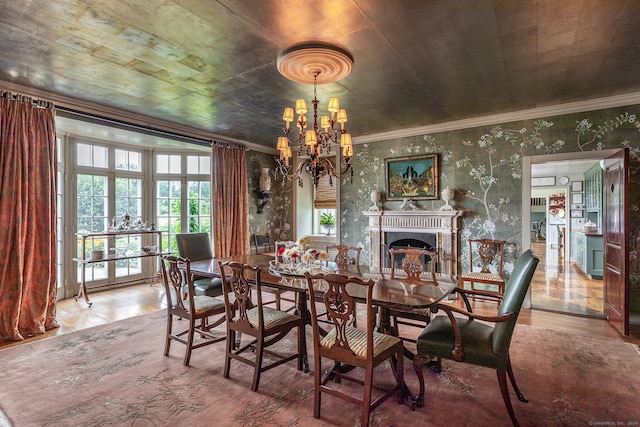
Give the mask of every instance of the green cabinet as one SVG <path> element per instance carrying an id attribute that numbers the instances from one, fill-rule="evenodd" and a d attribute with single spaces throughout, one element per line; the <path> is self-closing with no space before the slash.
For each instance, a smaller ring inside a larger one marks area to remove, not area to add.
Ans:
<path id="1" fill-rule="evenodd" d="M 571 257 L 581 270 L 592 279 L 602 279 L 604 267 L 604 254 L 603 237 L 601 234 L 589 233 L 585 233 L 581 231 L 572 231 L 572 240 Z"/>
<path id="2" fill-rule="evenodd" d="M 598 162 L 584 173 L 585 195 L 585 207 L 588 219 L 596 223 L 598 232 L 602 230 L 602 215 L 603 193 L 603 171 Z"/>

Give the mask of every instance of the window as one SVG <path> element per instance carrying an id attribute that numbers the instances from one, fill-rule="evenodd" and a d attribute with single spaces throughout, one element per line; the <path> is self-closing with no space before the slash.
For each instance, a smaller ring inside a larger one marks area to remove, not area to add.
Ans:
<path id="1" fill-rule="evenodd" d="M 211 163 L 211 156 L 165 154 L 156 154 L 155 158 L 156 164 L 155 176 L 156 194 L 156 218 L 157 228 L 163 232 L 163 247 L 168 248 L 174 252 L 178 251 L 175 238 L 176 233 L 197 232 L 211 232 L 211 185 L 210 181 Z"/>
<path id="2" fill-rule="evenodd" d="M 138 219 L 143 220 L 143 181 L 142 152 L 111 147 L 104 145 L 79 142 L 76 146 L 76 232 L 106 231 L 111 227 L 113 220 L 117 222 L 124 214 L 128 214 L 133 222 Z M 108 263 L 93 263 L 86 266 L 86 280 L 88 287 L 100 286 L 121 281 L 124 277 L 128 280 L 143 279 L 143 260 L 139 258 L 131 258 Z M 142 245 L 141 236 L 133 236 L 103 237 L 87 240 L 84 254 L 82 254 L 81 239 L 77 240 L 77 257 L 89 257 L 89 252 L 94 249 L 103 249 L 107 254 L 111 248 L 118 254 L 137 250 Z M 78 265 L 78 280 L 82 270 Z"/>

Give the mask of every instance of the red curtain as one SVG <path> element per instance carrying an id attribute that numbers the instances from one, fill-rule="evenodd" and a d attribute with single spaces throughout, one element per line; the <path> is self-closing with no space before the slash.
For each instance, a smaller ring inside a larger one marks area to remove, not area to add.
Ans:
<path id="1" fill-rule="evenodd" d="M 27 97 L 1 92 L 0 97 L 0 339 L 22 340 L 24 336 L 44 333 L 44 331 L 58 326 L 56 320 L 56 199 L 57 163 L 54 112 L 53 106 L 44 101 L 35 101 Z"/>
<path id="2" fill-rule="evenodd" d="M 225 145 L 214 143 L 212 150 L 213 171 L 212 176 L 212 198 L 214 222 L 213 232 L 214 248 L 214 257 L 220 257 L 248 254 L 250 250 L 248 219 L 248 184 L 246 172 L 246 151 L 242 148 L 231 148 Z"/>

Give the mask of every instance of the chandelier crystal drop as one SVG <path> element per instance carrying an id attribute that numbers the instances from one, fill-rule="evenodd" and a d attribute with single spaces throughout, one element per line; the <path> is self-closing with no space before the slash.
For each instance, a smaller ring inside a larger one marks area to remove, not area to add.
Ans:
<path id="1" fill-rule="evenodd" d="M 286 77 L 292 80 L 305 83 L 312 77 L 314 90 L 312 103 L 313 119 L 310 123 L 306 115 L 310 112 L 304 99 L 296 99 L 295 108 L 285 107 L 282 119 L 285 123 L 283 130 L 285 135 L 278 138 L 276 147 L 279 152 L 275 174 L 277 180 L 281 176 L 283 186 L 287 178 L 292 179 L 297 178 L 299 187 L 303 187 L 303 171 L 309 173 L 316 187 L 321 178 L 328 175 L 330 185 L 333 185 L 333 178 L 343 178 L 349 176 L 352 183 L 353 173 L 351 162 L 353 155 L 352 139 L 346 128 L 348 118 L 346 110 L 340 107 L 340 103 L 337 97 L 330 98 L 327 108 L 329 114 L 319 117 L 318 112 L 317 86 L 320 80 L 326 83 L 336 81 L 348 74 L 353 64 L 353 60 L 349 53 L 332 45 L 314 43 L 294 46 L 282 52 L 278 59 L 278 70 Z M 297 157 L 303 156 L 294 171 L 291 164 L 292 150 L 288 136 L 291 132 L 291 122 L 295 122 L 298 132 L 293 144 L 297 144 Z M 330 156 L 334 145 L 341 148 L 341 164 L 336 166 L 332 161 L 337 156 Z"/>

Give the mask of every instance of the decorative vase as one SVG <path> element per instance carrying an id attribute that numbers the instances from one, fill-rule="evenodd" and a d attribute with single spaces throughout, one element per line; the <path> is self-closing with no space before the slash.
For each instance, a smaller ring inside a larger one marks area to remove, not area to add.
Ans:
<path id="1" fill-rule="evenodd" d="M 269 192 L 271 188 L 271 179 L 269 173 L 269 169 L 267 168 L 262 168 L 261 170 L 261 174 L 259 180 L 259 190 L 262 192 Z"/>
<path id="2" fill-rule="evenodd" d="M 371 201 L 375 204 L 368 210 L 373 211 L 379 211 L 378 203 L 381 199 L 381 195 L 379 191 L 375 190 L 374 190 L 370 193 L 370 197 Z"/>
<path id="3" fill-rule="evenodd" d="M 455 194 L 454 190 L 448 187 L 444 188 L 441 193 L 441 198 L 445 201 L 445 205 L 440 208 L 441 211 L 449 211 L 453 210 L 453 207 L 448 203 L 453 199 Z"/>
<path id="4" fill-rule="evenodd" d="M 333 230 L 336 228 L 335 224 L 325 224 L 323 226 L 327 232 L 327 236 L 331 235 Z"/>

